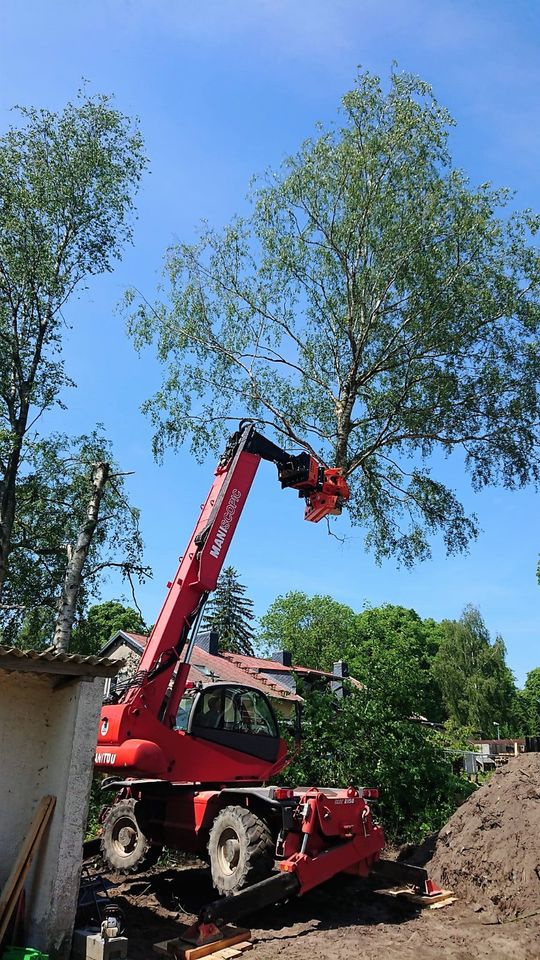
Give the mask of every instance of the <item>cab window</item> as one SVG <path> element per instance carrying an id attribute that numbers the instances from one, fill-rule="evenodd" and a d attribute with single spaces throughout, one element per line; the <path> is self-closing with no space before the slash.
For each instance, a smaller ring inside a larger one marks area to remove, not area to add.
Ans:
<path id="1" fill-rule="evenodd" d="M 185 693 L 180 702 L 176 717 L 175 729 L 183 731 L 187 730 L 189 719 L 193 704 L 194 697 L 192 693 Z"/>
<path id="2" fill-rule="evenodd" d="M 278 733 L 272 712 L 265 697 L 258 691 L 232 687 L 214 688 L 204 692 L 198 703 L 192 725 L 211 729 L 276 738 Z"/>

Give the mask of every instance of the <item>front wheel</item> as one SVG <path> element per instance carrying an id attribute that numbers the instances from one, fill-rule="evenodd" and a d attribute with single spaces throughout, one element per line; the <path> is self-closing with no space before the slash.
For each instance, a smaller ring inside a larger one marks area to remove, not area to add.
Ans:
<path id="1" fill-rule="evenodd" d="M 230 806 L 222 810 L 217 816 L 210 830 L 208 848 L 213 885 L 221 896 L 228 896 L 252 884 L 267 878 L 272 872 L 275 856 L 275 845 L 268 825 L 248 809 L 238 806 Z"/>
<path id="2" fill-rule="evenodd" d="M 162 852 L 162 845 L 152 845 L 141 829 L 137 817 L 137 808 L 139 801 L 129 799 L 120 801 L 111 807 L 104 822 L 101 840 L 101 851 L 103 858 L 112 870 L 122 872 L 134 872 L 143 871 L 156 864 Z"/>

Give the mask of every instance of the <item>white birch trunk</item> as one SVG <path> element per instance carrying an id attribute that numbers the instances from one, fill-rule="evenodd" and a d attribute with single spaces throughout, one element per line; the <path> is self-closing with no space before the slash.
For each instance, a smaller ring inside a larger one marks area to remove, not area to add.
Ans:
<path id="1" fill-rule="evenodd" d="M 66 652 L 69 648 L 77 601 L 83 578 L 83 569 L 98 521 L 100 505 L 109 474 L 110 467 L 108 463 L 100 462 L 93 467 L 92 482 L 93 492 L 87 507 L 86 519 L 79 532 L 76 544 L 69 547 L 68 554 L 68 561 L 60 598 L 53 642 L 54 647 L 60 652 Z"/>

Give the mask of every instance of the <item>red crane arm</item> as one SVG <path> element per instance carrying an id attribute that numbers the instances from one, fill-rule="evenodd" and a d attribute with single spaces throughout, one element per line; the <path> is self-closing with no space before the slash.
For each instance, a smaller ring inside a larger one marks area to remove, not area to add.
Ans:
<path id="1" fill-rule="evenodd" d="M 316 522 L 326 515 L 339 513 L 348 496 L 348 487 L 339 470 L 325 468 L 307 453 L 291 455 L 258 433 L 252 423 L 246 423 L 232 436 L 215 472 L 214 480 L 194 530 L 151 634 L 140 663 L 138 674 L 121 699 L 132 707 L 138 703 L 155 716 L 161 716 L 165 724 L 174 718 L 187 681 L 191 651 L 196 637 L 197 623 L 192 633 L 192 639 L 180 664 L 180 656 L 187 642 L 190 630 L 201 615 L 208 593 L 214 589 L 231 541 L 261 459 L 271 460 L 276 463 L 282 487 L 294 487 L 306 501 L 305 518 Z M 166 692 L 176 669 L 174 684 L 164 715 L 162 709 Z"/>

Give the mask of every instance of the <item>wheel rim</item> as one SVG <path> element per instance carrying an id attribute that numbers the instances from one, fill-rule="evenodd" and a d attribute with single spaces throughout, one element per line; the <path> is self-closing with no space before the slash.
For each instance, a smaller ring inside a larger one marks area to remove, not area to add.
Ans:
<path id="1" fill-rule="evenodd" d="M 220 835 L 217 847 L 217 857 L 219 868 L 223 874 L 229 876 L 233 875 L 238 867 L 240 856 L 241 846 L 239 838 L 236 832 L 231 828 L 227 828 Z"/>
<path id="2" fill-rule="evenodd" d="M 127 857 L 131 855 L 137 846 L 138 840 L 138 830 L 135 823 L 128 817 L 121 817 L 114 825 L 111 838 L 113 848 L 120 857 Z"/>

